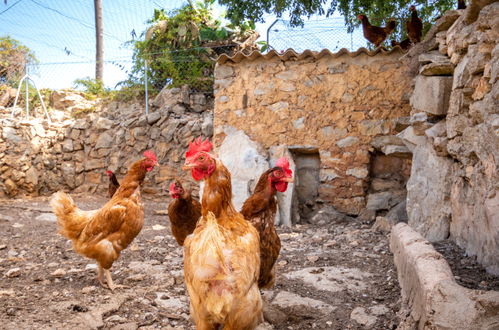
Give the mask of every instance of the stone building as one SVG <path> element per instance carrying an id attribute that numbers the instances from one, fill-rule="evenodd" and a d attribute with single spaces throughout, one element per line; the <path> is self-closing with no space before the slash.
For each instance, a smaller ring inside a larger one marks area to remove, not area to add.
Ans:
<path id="1" fill-rule="evenodd" d="M 287 208 L 293 208 L 291 215 L 294 223 L 300 217 L 307 217 L 317 201 L 331 204 L 341 212 L 357 215 L 366 207 L 368 193 L 372 187 L 375 192 L 391 189 L 403 189 L 410 170 L 407 147 L 393 135 L 402 129 L 410 112 L 409 97 L 412 90 L 412 78 L 406 71 L 399 59 L 403 54 L 398 48 L 388 52 L 379 50 L 372 52 L 362 49 L 352 53 L 345 50 L 333 54 L 326 49 L 319 53 L 308 51 L 299 54 L 290 49 L 282 54 L 272 51 L 264 55 L 255 51 L 249 56 L 239 53 L 232 57 L 220 56 L 215 72 L 214 140 L 217 146 L 221 146 L 242 130 L 248 139 L 257 144 L 263 158 L 275 159 L 284 154 L 288 154 L 295 164 L 297 181 L 287 194 L 294 194 L 288 199 L 294 203 L 281 208 L 281 212 L 288 212 Z M 254 161 L 257 153 L 250 152 L 241 166 L 252 170 L 247 164 Z M 234 180 L 239 180 L 238 165 L 229 169 L 236 172 Z M 232 157 L 222 152 L 221 159 Z M 242 185 L 249 180 L 242 179 Z"/>

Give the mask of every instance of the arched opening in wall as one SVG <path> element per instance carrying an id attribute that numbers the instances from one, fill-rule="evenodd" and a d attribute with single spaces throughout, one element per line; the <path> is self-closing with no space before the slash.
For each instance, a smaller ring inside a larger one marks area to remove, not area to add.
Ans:
<path id="1" fill-rule="evenodd" d="M 318 148 L 312 147 L 293 146 L 288 148 L 292 156 L 295 163 L 295 179 L 293 197 L 291 209 L 292 209 L 291 218 L 293 224 L 302 223 L 307 223 L 310 217 L 312 216 L 316 206 L 320 181 L 319 179 L 320 159 Z"/>

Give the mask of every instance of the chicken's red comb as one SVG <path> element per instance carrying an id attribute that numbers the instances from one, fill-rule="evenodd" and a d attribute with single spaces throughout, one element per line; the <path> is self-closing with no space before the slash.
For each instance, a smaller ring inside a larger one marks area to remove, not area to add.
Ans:
<path id="1" fill-rule="evenodd" d="M 157 162 L 157 158 L 155 154 L 152 150 L 148 150 L 146 151 L 145 151 L 143 155 L 147 158 L 156 162 Z"/>
<path id="2" fill-rule="evenodd" d="M 186 158 L 188 158 L 193 156 L 199 152 L 203 151 L 206 152 L 210 152 L 212 148 L 212 144 L 209 140 L 207 137 L 207 139 L 203 141 L 201 136 L 194 140 L 194 141 L 189 143 L 189 145 L 188 149 L 186 153 Z"/>
<path id="3" fill-rule="evenodd" d="M 106 170 L 106 174 L 108 175 L 112 175 L 114 173 L 112 171 L 108 170 Z"/>
<path id="4" fill-rule="evenodd" d="M 283 168 L 287 175 L 291 176 L 292 174 L 292 170 L 290 169 L 290 165 L 288 160 L 286 157 L 282 157 L 278 159 L 275 165 L 275 166 Z"/>
<path id="5" fill-rule="evenodd" d="M 173 181 L 169 187 L 169 192 L 172 192 L 174 190 L 176 183 L 176 181 Z"/>

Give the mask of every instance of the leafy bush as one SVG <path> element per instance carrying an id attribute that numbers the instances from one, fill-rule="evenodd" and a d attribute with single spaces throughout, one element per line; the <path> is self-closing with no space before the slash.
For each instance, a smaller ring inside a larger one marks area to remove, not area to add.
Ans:
<path id="1" fill-rule="evenodd" d="M 94 99 L 97 97 L 104 97 L 109 95 L 110 91 L 104 87 L 104 84 L 102 80 L 97 80 L 89 77 L 81 79 L 76 79 L 74 82 L 74 88 L 78 88 L 82 87 L 84 92 L 87 99 Z"/>
<path id="2" fill-rule="evenodd" d="M 173 87 L 179 87 L 186 84 L 198 91 L 211 92 L 213 84 L 213 73 L 215 61 L 219 54 L 232 51 L 238 45 L 233 41 L 239 38 L 245 38 L 254 28 L 254 24 L 246 22 L 242 23 L 237 26 L 231 25 L 224 26 L 220 18 L 214 18 L 212 12 L 214 0 L 205 0 L 199 2 L 195 5 L 191 3 L 173 11 L 167 12 L 162 9 L 156 9 L 153 18 L 148 22 L 152 25 L 145 33 L 144 41 L 132 41 L 134 48 L 133 60 L 134 64 L 128 80 L 121 85 L 144 84 L 144 70 L 146 61 L 149 86 L 152 90 L 160 91 L 165 85 Z"/>

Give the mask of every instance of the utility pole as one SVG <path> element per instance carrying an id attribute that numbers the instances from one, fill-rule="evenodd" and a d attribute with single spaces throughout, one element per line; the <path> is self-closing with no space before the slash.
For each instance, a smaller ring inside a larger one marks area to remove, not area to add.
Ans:
<path id="1" fill-rule="evenodd" d="M 94 0 L 95 20 L 96 42 L 96 70 L 95 79 L 102 81 L 103 77 L 103 31 L 102 8 L 102 0 Z"/>

